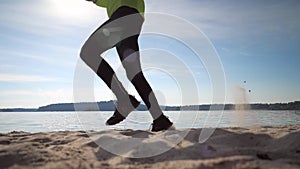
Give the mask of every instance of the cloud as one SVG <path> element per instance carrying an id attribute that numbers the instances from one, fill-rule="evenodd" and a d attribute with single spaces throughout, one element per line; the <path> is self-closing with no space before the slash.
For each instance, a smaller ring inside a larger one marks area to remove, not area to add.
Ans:
<path id="1" fill-rule="evenodd" d="M 51 66 L 67 68 L 74 68 L 79 55 L 79 50 L 80 48 L 68 45 L 60 45 L 64 42 L 55 42 L 52 40 L 50 40 L 46 43 L 42 42 L 38 38 L 34 40 L 30 39 L 26 39 L 26 37 L 15 36 L 12 34 L 5 35 L 2 33 L 0 33 L 0 36 L 3 40 L 4 48 L 0 50 L 0 57 L 1 55 L 0 61 L 1 61 L 0 65 L 1 69 L 4 69 L 3 65 L 13 65 L 20 68 L 26 68 L 26 70 L 31 70 L 38 67 L 45 66 L 50 68 L 50 64 Z M 9 69 L 14 71 L 16 69 Z"/>
<path id="2" fill-rule="evenodd" d="M 54 103 L 61 103 L 72 102 L 72 89 L 69 89 L 60 88 L 56 89 L 48 89 L 18 90 L 1 90 L 0 93 L 0 99 L 2 100 L 0 104 L 0 107 L 5 108 L 15 107 L 30 108 L 36 108 L 40 106 L 46 105 Z"/>
<path id="3" fill-rule="evenodd" d="M 261 1 L 257 0 L 251 1 L 233 1 L 231 0 L 219 2 L 215 1 L 181 0 L 166 0 L 162 1 L 152 0 L 147 2 L 147 12 L 161 12 L 174 15 L 185 18 L 193 23 L 209 35 L 210 38 L 217 39 L 225 39 L 229 40 L 233 38 L 250 37 L 260 37 L 264 35 L 275 35 L 279 36 L 282 34 L 287 34 L 290 36 L 297 34 L 300 27 L 299 17 L 300 13 L 300 8 L 299 1 L 295 0 L 289 1 Z"/>
<path id="4" fill-rule="evenodd" d="M 54 82 L 61 81 L 61 79 L 57 78 L 46 77 L 42 76 L 32 75 L 28 75 L 12 74 L 0 74 L 0 82 Z"/>
<path id="5" fill-rule="evenodd" d="M 35 54 L 31 54 L 27 52 L 28 53 L 22 52 L 13 51 L 7 50 L 1 50 L 0 53 L 2 57 L 11 58 L 15 58 L 16 60 L 20 58 L 28 59 L 32 60 L 36 60 L 40 62 L 42 61 L 43 62 L 49 62 L 51 61 L 50 57 L 45 57 Z M 2 65 L 1 66 L 2 68 Z"/>

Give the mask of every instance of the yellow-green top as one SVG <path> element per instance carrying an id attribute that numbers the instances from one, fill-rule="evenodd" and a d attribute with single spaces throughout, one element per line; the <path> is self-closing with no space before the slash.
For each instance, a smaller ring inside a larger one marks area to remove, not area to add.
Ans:
<path id="1" fill-rule="evenodd" d="M 97 0 L 96 3 L 96 5 L 103 7 L 105 7 L 107 9 L 107 13 L 110 18 L 111 16 L 118 8 L 122 6 L 126 6 L 137 9 L 139 13 L 144 16 L 145 8 L 144 0 Z"/>

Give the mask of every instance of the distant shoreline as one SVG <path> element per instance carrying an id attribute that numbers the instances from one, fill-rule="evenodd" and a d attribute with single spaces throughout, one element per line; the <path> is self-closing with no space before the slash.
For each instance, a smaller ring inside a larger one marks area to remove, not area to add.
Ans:
<path id="1" fill-rule="evenodd" d="M 210 104 L 202 105 L 197 105 L 175 106 L 160 106 L 165 111 L 207 111 L 212 109 L 215 110 L 233 110 L 240 109 L 241 107 L 245 110 L 300 110 L 300 101 L 293 101 L 295 102 L 281 103 L 275 103 L 269 104 L 265 103 L 245 104 L 227 104 L 223 105 L 219 104 L 208 105 Z M 114 101 L 103 101 L 99 102 L 75 103 L 64 103 L 52 104 L 44 106 L 37 108 L 8 108 L 0 109 L 0 112 L 40 112 L 69 111 L 115 111 L 115 106 Z M 137 109 L 139 111 L 147 111 L 147 107 L 142 103 Z"/>

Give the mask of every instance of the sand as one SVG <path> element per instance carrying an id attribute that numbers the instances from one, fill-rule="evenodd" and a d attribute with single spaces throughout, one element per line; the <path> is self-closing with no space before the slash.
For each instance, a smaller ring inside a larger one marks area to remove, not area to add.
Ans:
<path id="1" fill-rule="evenodd" d="M 275 169 L 300 168 L 300 125 L 291 125 L 287 126 L 275 126 L 257 127 L 248 129 L 244 128 L 225 128 L 217 129 L 211 137 L 205 143 L 198 143 L 199 135 L 202 129 L 190 129 L 188 135 L 176 145 L 168 151 L 154 157 L 142 158 L 128 158 L 115 155 L 98 146 L 84 131 L 67 131 L 40 133 L 13 132 L 0 135 L 0 168 L 60 168 L 64 169 L 71 168 L 81 169 L 98 168 L 117 168 L 121 169 L 126 168 L 138 169 L 147 168 L 151 169 L 164 168 L 217 168 L 224 169 L 228 168 L 249 169 L 270 168 Z M 111 131 L 91 132 L 89 133 L 100 138 L 104 136 L 113 138 L 117 134 L 125 135 L 119 140 L 135 137 L 153 137 L 158 134 L 145 131 L 139 131 L 127 130 L 123 131 L 109 130 Z M 169 145 L 166 140 L 160 139 L 155 143 L 162 145 Z M 137 152 L 133 147 L 130 151 L 131 155 Z M 130 148 L 125 148 L 128 152 Z M 188 130 L 180 130 L 180 132 Z"/>

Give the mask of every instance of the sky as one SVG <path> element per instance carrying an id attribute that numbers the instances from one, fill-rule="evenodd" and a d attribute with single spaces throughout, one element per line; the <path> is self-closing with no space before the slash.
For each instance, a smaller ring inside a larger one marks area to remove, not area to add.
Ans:
<path id="1" fill-rule="evenodd" d="M 194 43 L 199 43 L 199 49 L 204 40 L 197 38 L 187 30 L 183 29 L 185 25 L 193 25 L 203 33 L 220 59 L 226 80 L 226 96 L 225 103 L 237 103 L 241 96 L 249 103 L 263 103 L 286 102 L 300 100 L 300 54 L 300 2 L 296 0 L 250 0 L 241 1 L 233 0 L 220 1 L 202 0 L 145 0 L 146 7 L 145 24 L 158 31 L 163 27 L 170 28 L 166 25 L 159 25 L 151 24 L 151 19 L 147 20 L 147 13 L 157 13 L 177 18 L 181 21 L 171 29 L 178 32 L 183 38 Z M 33 108 L 54 103 L 64 103 L 73 102 L 73 79 L 77 63 L 85 66 L 78 57 L 81 47 L 90 34 L 107 19 L 106 10 L 84 0 L 1 0 L 0 7 L 0 108 L 14 108 L 18 107 Z M 192 59 L 194 54 L 191 49 L 179 40 L 174 38 L 160 35 L 143 35 L 143 30 L 140 39 L 141 59 L 145 75 L 151 85 L 161 104 L 173 105 L 190 104 L 203 104 L 212 103 L 212 84 L 207 68 L 201 61 Z M 103 54 L 104 58 L 109 62 L 116 71 L 119 78 L 125 85 L 129 92 L 140 98 L 132 85 L 128 82 L 114 48 Z M 114 99 L 113 95 L 103 82 L 95 77 L 94 84 L 95 101 L 104 101 Z M 187 79 L 192 77 L 198 89 L 191 87 L 189 91 L 180 90 L 192 86 Z M 188 71 L 177 67 L 176 60 L 180 60 L 186 64 Z M 188 96 L 183 102 L 182 95 Z"/>

